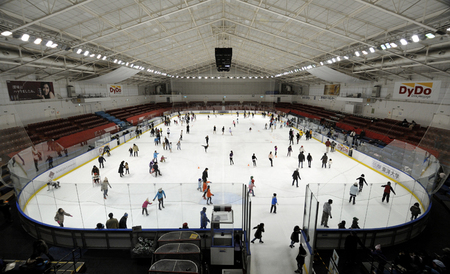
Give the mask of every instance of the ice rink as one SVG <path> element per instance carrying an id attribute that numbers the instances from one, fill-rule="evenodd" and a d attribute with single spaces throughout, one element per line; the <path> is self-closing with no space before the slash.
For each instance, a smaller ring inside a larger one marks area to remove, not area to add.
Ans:
<path id="1" fill-rule="evenodd" d="M 263 129 L 269 119 L 256 114 L 254 118 L 244 118 L 241 113 L 238 118 L 235 114 L 214 115 L 198 114 L 196 120 L 190 123 L 190 133 L 186 134 L 186 125 L 172 123 L 170 127 L 159 125 L 165 136 L 169 127 L 172 152 L 154 144 L 154 138 L 147 131 L 138 139 L 133 139 L 111 151 L 111 157 L 106 157 L 105 168 L 100 170 L 101 178 L 108 177 L 111 187 L 108 198 L 104 199 L 99 185 L 92 184 L 91 170 L 94 164 L 98 166 L 98 160 L 94 159 L 57 180 L 61 182 L 61 188 L 48 191 L 45 187 L 29 201 L 25 211 L 31 218 L 53 225 L 57 225 L 53 218 L 59 207 L 74 216 L 65 218 L 65 227 L 94 228 L 97 223 L 105 223 L 110 211 L 119 220 L 126 211 L 130 215 L 127 222 L 128 228 L 139 225 L 145 228 L 178 228 L 186 221 L 191 228 L 200 228 L 200 211 L 206 205 L 209 217 L 213 208 L 201 197 L 202 193 L 197 190 L 197 182 L 205 168 L 209 168 L 209 177 L 214 204 L 232 204 L 235 216 L 233 227 L 242 228 L 241 200 L 242 184 L 248 184 L 251 175 L 255 177 L 255 195 L 252 199 L 252 209 L 251 222 L 253 227 L 261 222 L 265 223 L 264 244 L 252 244 L 252 273 L 278 273 L 280 264 L 285 266 L 287 271 L 296 269 L 295 258 L 299 249 L 289 249 L 291 231 L 296 224 L 302 227 L 305 187 L 308 183 L 319 200 L 319 229 L 323 203 L 333 198 L 332 215 L 328 225 L 335 229 L 341 220 L 346 220 L 349 227 L 353 217 L 358 217 L 360 228 L 371 228 L 395 225 L 409 221 L 409 207 L 417 201 L 400 185 L 393 183 L 393 187 L 397 195 L 392 195 L 389 203 L 381 202 L 383 190 L 381 186 L 391 180 L 339 152 L 327 153 L 333 160 L 332 168 L 322 168 L 320 159 L 325 152 L 325 145 L 313 139 L 308 141 L 303 136 L 299 144 L 294 143 L 292 157 L 287 156 L 289 128 Z M 312 167 L 308 168 L 306 162 L 300 172 L 299 188 L 292 186 L 292 174 L 299 164 L 297 158 L 301 144 L 313 158 Z M 152 200 L 161 186 L 168 197 L 164 201 L 165 209 L 158 210 L 157 201 L 148 207 L 149 216 L 141 215 L 141 206 L 147 197 Z M 369 184 L 357 197 L 355 205 L 348 203 L 350 187 L 362 173 Z M 158 161 L 162 154 L 169 159 L 159 165 L 162 175 L 155 178 L 149 171 L 148 166 L 155 150 L 159 152 Z M 121 160 L 129 163 L 130 173 L 121 178 L 117 172 Z M 269 213 L 273 193 L 277 193 L 278 200 L 277 215 Z M 269 151 L 274 152 L 274 145 L 279 148 L 272 168 L 268 159 Z M 135 143 L 139 148 L 139 157 L 130 157 L 128 150 Z M 273 260 L 274 253 L 279 260 L 277 266 L 264 263 Z M 184 134 L 179 151 L 176 145 L 182 129 Z M 209 136 L 209 147 L 206 153 L 203 146 L 207 135 Z M 257 158 L 257 167 L 252 166 L 251 157 L 254 152 Z M 234 154 L 234 165 L 230 165 L 229 156 L 231 149 Z M 213 133 L 213 126 L 217 126 L 217 134 Z"/>

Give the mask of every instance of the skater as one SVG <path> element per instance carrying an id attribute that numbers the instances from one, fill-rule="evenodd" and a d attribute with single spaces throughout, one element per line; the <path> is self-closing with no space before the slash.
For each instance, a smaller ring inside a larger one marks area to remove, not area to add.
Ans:
<path id="1" fill-rule="evenodd" d="M 198 191 L 202 191 L 202 180 L 200 177 L 198 180 L 198 185 L 197 189 Z"/>
<path id="2" fill-rule="evenodd" d="M 274 146 L 275 155 L 277 158 L 277 150 L 278 150 L 277 146 Z"/>
<path id="3" fill-rule="evenodd" d="M 332 159 L 330 158 L 328 162 L 328 167 L 331 168 L 332 163 Z"/>
<path id="4" fill-rule="evenodd" d="M 207 216 L 206 213 L 207 208 L 205 207 L 204 206 L 201 212 L 200 211 L 201 217 L 201 225 L 200 229 L 206 229 L 207 223 L 211 222 L 210 221 Z"/>
<path id="5" fill-rule="evenodd" d="M 367 186 L 368 184 L 365 179 L 365 175 L 363 174 L 361 174 L 361 176 L 355 179 L 359 181 L 359 192 L 363 192 L 362 191 L 364 184 L 364 182 Z"/>
<path id="6" fill-rule="evenodd" d="M 160 162 L 166 162 L 166 160 L 167 158 L 163 156 L 165 155 L 162 155 L 160 159 Z"/>
<path id="7" fill-rule="evenodd" d="M 331 152 L 335 152 L 336 142 L 333 140 L 331 143 Z"/>
<path id="8" fill-rule="evenodd" d="M 273 167 L 273 155 L 271 151 L 270 152 L 268 156 L 269 159 L 271 164 L 271 167 Z"/>
<path id="9" fill-rule="evenodd" d="M 332 219 L 331 210 L 331 205 L 333 202 L 332 198 L 331 200 L 330 198 L 327 203 L 324 203 L 323 208 L 323 212 L 322 216 L 321 225 L 322 225 L 327 228 L 329 227 L 328 224 L 328 218 Z"/>
<path id="10" fill-rule="evenodd" d="M 160 172 L 159 167 L 157 161 L 155 161 L 153 165 L 153 170 L 155 174 L 155 177 L 159 176 L 158 175 L 158 173 L 161 177 L 162 176 Z"/>
<path id="11" fill-rule="evenodd" d="M 305 261 L 305 257 L 307 256 L 306 250 L 304 249 L 302 244 L 300 244 L 299 251 L 299 252 L 296 258 L 297 266 L 297 270 L 293 271 L 296 273 L 303 273 L 303 266 Z"/>
<path id="12" fill-rule="evenodd" d="M 255 180 L 253 178 L 255 177 L 251 176 L 250 178 L 248 190 L 248 192 L 249 196 L 251 192 L 252 194 L 253 198 L 255 196 L 254 194 Z"/>
<path id="13" fill-rule="evenodd" d="M 93 183 L 98 184 L 100 183 L 100 176 L 96 173 L 95 173 L 92 178 L 93 178 Z"/>
<path id="14" fill-rule="evenodd" d="M 172 152 L 172 142 L 170 142 L 169 145 L 169 150 L 171 154 Z"/>
<path id="15" fill-rule="evenodd" d="M 303 168 L 303 163 L 305 160 L 305 156 L 303 151 L 299 153 L 298 158 L 299 163 L 298 166 L 299 167 Z"/>
<path id="16" fill-rule="evenodd" d="M 91 175 L 97 174 L 100 175 L 100 173 L 98 167 L 97 167 L 94 165 L 91 171 Z"/>
<path id="17" fill-rule="evenodd" d="M 164 190 L 161 188 L 159 188 L 157 193 L 154 198 L 153 200 L 154 202 L 156 198 L 158 198 L 159 206 L 159 210 L 162 210 L 161 207 L 164 208 L 163 197 L 163 195 L 165 199 L 166 197 Z"/>
<path id="18" fill-rule="evenodd" d="M 418 215 L 421 214 L 421 209 L 420 211 L 419 203 L 416 202 L 413 206 L 412 205 L 410 209 L 411 213 L 411 221 L 417 219 Z"/>
<path id="19" fill-rule="evenodd" d="M 104 162 L 106 162 L 106 159 L 101 155 L 100 157 L 99 155 L 98 162 L 99 162 L 99 166 L 100 168 L 104 168 Z"/>
<path id="20" fill-rule="evenodd" d="M 207 152 L 207 148 L 208 150 L 209 145 L 204 146 L 206 145 L 201 145 L 204 147 L 205 151 L 206 154 Z"/>
<path id="21" fill-rule="evenodd" d="M 209 146 L 209 138 L 208 134 L 205 138 L 207 146 L 208 144 Z"/>
<path id="22" fill-rule="evenodd" d="M 118 172 L 120 175 L 120 177 L 123 177 L 124 175 L 124 161 L 122 161 L 119 166 Z"/>
<path id="23" fill-rule="evenodd" d="M 170 130 L 171 129 L 167 128 L 167 135 L 169 139 L 170 137 Z"/>
<path id="24" fill-rule="evenodd" d="M 180 136 L 179 140 L 181 141 L 183 137 L 183 129 L 182 131 L 181 129 Z"/>
<path id="25" fill-rule="evenodd" d="M 233 136 L 232 132 L 232 128 L 230 126 L 229 128 L 229 132 L 231 136 Z"/>
<path id="26" fill-rule="evenodd" d="M 154 161 L 158 161 L 157 160 L 159 153 L 157 153 L 156 149 L 154 153 L 153 152 L 153 157 Z"/>
<path id="27" fill-rule="evenodd" d="M 300 141 L 301 135 L 298 133 L 300 132 L 297 132 L 296 137 L 297 144 L 299 144 L 299 139 Z"/>
<path id="28" fill-rule="evenodd" d="M 299 149 L 299 153 L 302 153 L 302 151 L 304 155 L 305 151 L 305 150 L 303 146 L 302 145 Z"/>
<path id="29" fill-rule="evenodd" d="M 296 187 L 298 187 L 298 179 L 302 180 L 301 179 L 299 173 L 298 168 L 297 168 L 292 175 L 293 179 L 292 184 L 292 186 L 294 186 L 294 182 L 296 182 Z"/>
<path id="30" fill-rule="evenodd" d="M 133 155 L 133 149 L 131 146 L 128 150 L 130 154 L 129 157 L 132 157 Z"/>
<path id="31" fill-rule="evenodd" d="M 208 177 L 208 168 L 205 168 L 205 169 L 202 174 L 202 178 L 203 182 L 206 182 Z"/>
<path id="32" fill-rule="evenodd" d="M 53 159 L 50 154 L 49 156 L 48 154 L 46 162 L 48 162 L 48 169 L 54 168 L 53 167 Z"/>
<path id="33" fill-rule="evenodd" d="M 222 130 L 222 135 L 224 135 L 225 127 L 223 125 Z"/>
<path id="34" fill-rule="evenodd" d="M 291 145 L 289 145 L 287 155 L 289 158 L 291 156 L 292 150 L 293 150 Z"/>
<path id="35" fill-rule="evenodd" d="M 276 195 L 277 197 L 277 195 L 278 194 L 274 193 L 272 198 L 271 205 L 270 213 L 272 213 L 272 210 L 276 215 L 276 207 L 278 204 Z"/>
<path id="36" fill-rule="evenodd" d="M 124 166 L 125 170 L 125 174 L 130 174 L 129 171 L 129 166 L 127 162 L 125 162 Z"/>
<path id="37" fill-rule="evenodd" d="M 213 130 L 213 134 L 216 134 L 216 126 L 214 124 Z"/>
<path id="38" fill-rule="evenodd" d="M 256 229 L 256 231 L 254 235 L 255 237 L 251 242 L 251 244 L 252 242 L 253 244 L 256 239 L 259 239 L 260 244 L 261 243 L 265 243 L 262 240 L 262 233 L 265 232 L 264 227 L 264 223 L 260 223 L 260 224 L 253 228 L 254 229 Z"/>
<path id="39" fill-rule="evenodd" d="M 252 158 L 252 162 L 254 167 L 256 167 L 256 163 L 257 157 L 256 158 L 255 153 L 253 153 Z"/>
<path id="40" fill-rule="evenodd" d="M 134 157 L 138 157 L 139 148 L 138 147 L 136 144 L 133 144 L 133 155 Z"/>
<path id="41" fill-rule="evenodd" d="M 59 208 L 55 215 L 54 220 L 58 223 L 60 227 L 64 227 L 64 216 L 74 217 L 72 215 L 66 212 L 61 208 Z"/>
<path id="42" fill-rule="evenodd" d="M 295 226 L 290 238 L 291 240 L 291 242 L 289 246 L 291 248 L 295 247 L 295 245 L 294 244 L 299 242 L 299 235 L 301 232 L 300 227 L 297 225 Z"/>
<path id="43" fill-rule="evenodd" d="M 124 214 L 120 220 L 119 223 L 119 228 L 122 229 L 127 229 L 126 220 L 127 222 L 128 215 L 129 214 L 125 213 Z"/>
<path id="44" fill-rule="evenodd" d="M 233 156 L 234 155 L 232 150 L 229 155 L 230 161 L 230 165 L 234 165 Z"/>
<path id="45" fill-rule="evenodd" d="M 110 189 L 111 188 L 112 188 L 107 178 L 108 177 L 105 177 L 101 185 L 101 191 L 103 191 L 103 192 L 104 199 L 108 199 L 105 197 L 108 196 L 108 185 Z"/>
<path id="46" fill-rule="evenodd" d="M 322 168 L 326 168 L 328 159 L 328 157 L 325 152 L 321 159 L 322 161 Z"/>
<path id="47" fill-rule="evenodd" d="M 32 151 L 33 159 L 36 171 L 37 172 L 39 171 L 38 166 L 38 161 L 42 160 L 42 153 L 37 150 L 35 146 L 32 146 Z"/>
<path id="48" fill-rule="evenodd" d="M 50 191 L 51 187 L 55 188 L 56 189 L 60 188 L 60 183 L 59 181 L 53 182 L 52 179 L 49 179 L 48 183 L 47 184 L 48 188 L 47 191 Z"/>
<path id="49" fill-rule="evenodd" d="M 102 156 L 105 152 L 109 158 L 111 155 L 110 151 L 110 147 L 107 145 L 106 145 L 103 150 L 103 153 Z"/>
<path id="50" fill-rule="evenodd" d="M 311 168 L 311 163 L 313 159 L 311 155 L 309 154 L 311 153 L 308 153 L 307 158 L 308 163 L 308 167 Z"/>
<path id="51" fill-rule="evenodd" d="M 178 140 L 177 145 L 177 150 L 181 150 L 181 144 L 180 140 Z"/>
<path id="52" fill-rule="evenodd" d="M 355 182 L 350 188 L 350 195 L 349 204 L 353 199 L 353 206 L 355 203 L 355 199 L 358 192 L 358 184 Z"/>
<path id="53" fill-rule="evenodd" d="M 359 225 L 358 224 L 359 219 L 355 217 L 353 217 L 352 226 L 351 224 L 350 229 L 360 229 Z"/>
<path id="54" fill-rule="evenodd" d="M 385 185 L 380 186 L 383 187 L 384 187 L 383 197 L 382 198 L 382 202 L 384 202 L 385 198 L 388 204 L 389 202 L 390 192 L 393 192 L 395 196 L 396 194 L 392 187 L 390 182 L 386 182 L 388 183 Z"/>
<path id="55" fill-rule="evenodd" d="M 106 222 L 106 228 L 109 229 L 118 229 L 119 227 L 119 223 L 117 219 L 113 217 L 113 213 L 109 213 L 108 215 L 109 219 Z"/>
<path id="56" fill-rule="evenodd" d="M 186 133 L 189 134 L 190 132 L 190 128 L 189 123 L 186 127 Z"/>
<path id="57" fill-rule="evenodd" d="M 326 142 L 325 141 L 326 149 L 326 153 L 328 153 L 331 145 L 331 143 L 328 138 Z"/>
<path id="58" fill-rule="evenodd" d="M 206 193 L 207 201 L 207 205 L 213 204 L 212 201 L 212 196 L 214 196 L 214 194 L 212 194 L 210 189 L 210 185 L 208 185 L 207 188 Z"/>
<path id="59" fill-rule="evenodd" d="M 148 198 L 147 198 L 142 205 L 142 214 L 143 216 L 145 211 L 146 216 L 149 216 L 147 208 L 149 204 L 150 205 L 153 203 L 149 202 Z"/>
<path id="60" fill-rule="evenodd" d="M 346 229 L 346 226 L 345 228 L 346 224 L 346 222 L 347 221 L 343 220 L 338 224 L 338 229 Z"/>

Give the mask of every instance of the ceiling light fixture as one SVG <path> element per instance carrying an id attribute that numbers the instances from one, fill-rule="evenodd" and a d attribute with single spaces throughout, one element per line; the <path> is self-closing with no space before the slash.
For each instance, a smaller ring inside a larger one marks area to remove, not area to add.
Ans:
<path id="1" fill-rule="evenodd" d="M 369 51 L 372 53 L 376 52 L 374 51 L 376 50 L 372 47 L 368 49 L 370 50 Z"/>
<path id="2" fill-rule="evenodd" d="M 319 62 L 321 63 L 319 64 L 323 66 L 323 62 Z"/>
<path id="3" fill-rule="evenodd" d="M 395 43 L 390 43 L 390 46 L 393 48 L 397 48 L 397 44 Z"/>
<path id="4" fill-rule="evenodd" d="M 89 54 L 89 51 L 86 50 L 83 55 L 86 56 L 90 55 Z"/>
<path id="5" fill-rule="evenodd" d="M 129 64 L 129 62 L 125 62 L 127 63 L 124 65 L 128 66 Z"/>
<path id="6" fill-rule="evenodd" d="M 88 56 L 91 57 L 91 58 L 95 56 L 95 54 L 93 53 Z"/>
<path id="7" fill-rule="evenodd" d="M 356 50 L 355 55 L 359 57 L 360 55 L 361 54 L 357 51 Z"/>
<path id="8" fill-rule="evenodd" d="M 21 38 L 21 40 L 25 42 L 29 40 L 30 36 L 29 34 L 23 34 Z"/>
<path id="9" fill-rule="evenodd" d="M 98 54 L 97 57 L 97 59 L 100 59 L 101 58 L 101 54 Z"/>
<path id="10" fill-rule="evenodd" d="M 382 45 L 380 46 L 382 50 L 386 50 L 386 46 L 384 45 Z"/>
<path id="11" fill-rule="evenodd" d="M 77 50 L 76 53 L 79 54 L 83 51 L 82 50 L 81 48 Z"/>
<path id="12" fill-rule="evenodd" d="M 107 57 L 105 56 L 103 56 L 102 60 L 106 60 Z"/>
<path id="13" fill-rule="evenodd" d="M 50 47 L 52 48 L 56 48 L 58 45 L 59 44 L 53 43 L 52 44 Z"/>
<path id="14" fill-rule="evenodd" d="M 3 36 L 9 36 L 13 33 L 10 31 L 4 31 L 0 34 Z"/>
<path id="15" fill-rule="evenodd" d="M 431 39 L 435 38 L 435 35 L 433 33 L 428 33 L 424 35 L 429 39 Z"/>
<path id="16" fill-rule="evenodd" d="M 36 38 L 34 42 L 34 44 L 38 44 L 37 45 L 41 43 L 42 41 L 42 39 L 40 38 Z"/>
<path id="17" fill-rule="evenodd" d="M 365 55 L 369 54 L 368 53 L 368 52 L 364 50 L 361 52 Z"/>
<path id="18" fill-rule="evenodd" d="M 419 36 L 417 35 L 413 35 L 411 38 L 414 43 L 415 41 L 415 43 L 420 41 Z"/>
<path id="19" fill-rule="evenodd" d="M 51 47 L 53 43 L 51 40 L 47 42 L 46 45 L 47 47 Z"/>
<path id="20" fill-rule="evenodd" d="M 349 57 L 348 56 L 344 56 L 344 59 L 349 59 Z"/>
<path id="21" fill-rule="evenodd" d="M 403 45 L 407 45 L 408 43 L 406 39 L 402 38 L 401 40 L 400 38 L 400 43 Z"/>
<path id="22" fill-rule="evenodd" d="M 387 49 L 391 48 L 391 47 L 390 43 L 386 43 L 385 45 Z"/>
<path id="23" fill-rule="evenodd" d="M 340 56 L 336 57 L 337 61 L 341 61 L 340 57 L 338 57 Z"/>

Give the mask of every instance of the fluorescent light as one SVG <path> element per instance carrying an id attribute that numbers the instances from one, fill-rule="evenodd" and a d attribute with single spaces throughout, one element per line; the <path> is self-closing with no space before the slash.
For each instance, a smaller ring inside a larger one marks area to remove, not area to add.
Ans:
<path id="1" fill-rule="evenodd" d="M 391 48 L 391 47 L 390 43 L 386 43 L 385 45 L 387 49 Z"/>
<path id="2" fill-rule="evenodd" d="M 330 60 L 326 61 L 330 64 L 332 64 L 332 60 Z M 303 67 L 303 69 L 304 69 L 304 68 Z"/>
<path id="3" fill-rule="evenodd" d="M 125 62 L 127 63 L 124 65 L 128 66 L 129 64 L 129 62 Z"/>
<path id="4" fill-rule="evenodd" d="M 379 46 L 383 49 L 381 50 L 386 50 L 386 46 L 384 45 Z"/>
<path id="5" fill-rule="evenodd" d="M 401 44 L 403 45 L 407 45 L 408 44 L 407 40 L 402 38 L 400 41 Z"/>
<path id="6" fill-rule="evenodd" d="M 101 54 L 98 54 L 97 57 L 97 59 L 100 59 L 101 58 Z"/>
<path id="7" fill-rule="evenodd" d="M 117 63 L 119 61 L 116 59 L 112 62 Z"/>
<path id="8" fill-rule="evenodd" d="M 320 62 L 320 65 L 323 65 L 323 62 Z"/>
<path id="9" fill-rule="evenodd" d="M 340 56 L 336 57 L 337 61 L 341 61 L 340 57 L 338 57 Z"/>
<path id="10" fill-rule="evenodd" d="M 337 61 L 336 60 L 335 58 L 332 58 L 332 61 L 333 63 Z"/>
<path id="11" fill-rule="evenodd" d="M 51 40 L 47 42 L 46 45 L 47 47 L 51 47 L 53 43 Z"/>
<path id="12" fill-rule="evenodd" d="M 55 48 L 59 45 L 55 43 L 54 43 L 49 47 L 54 48 Z"/>
<path id="13" fill-rule="evenodd" d="M 419 42 L 420 40 L 418 36 L 419 35 L 413 35 L 411 38 L 413 42 Z"/>
<path id="14" fill-rule="evenodd" d="M 368 49 L 370 50 L 369 51 L 372 53 L 376 52 L 374 51 L 376 50 L 372 47 Z"/>
<path id="15" fill-rule="evenodd" d="M 435 38 L 435 35 L 433 33 L 428 33 L 424 35 L 429 39 L 431 39 Z"/>
<path id="16" fill-rule="evenodd" d="M 27 34 L 23 34 L 21 38 L 22 41 L 26 41 L 25 42 L 29 40 L 30 36 Z"/>
<path id="17" fill-rule="evenodd" d="M 348 56 L 344 56 L 344 59 L 349 59 L 349 57 Z"/>
<path id="18" fill-rule="evenodd" d="M 106 60 L 107 57 L 105 56 L 103 56 L 102 60 Z"/>
<path id="19" fill-rule="evenodd" d="M 357 51 L 356 50 L 355 55 L 359 57 L 360 55 L 361 54 Z"/>
<path id="20" fill-rule="evenodd" d="M 95 54 L 93 53 L 88 56 L 91 57 L 91 58 L 95 56 Z"/>
<path id="21" fill-rule="evenodd" d="M 3 36 L 9 36 L 13 33 L 10 31 L 5 31 L 0 34 Z"/>
<path id="22" fill-rule="evenodd" d="M 397 48 L 397 44 L 395 43 L 390 43 L 390 46 L 393 48 Z"/>
<path id="23" fill-rule="evenodd" d="M 89 51 L 86 50 L 83 55 L 86 56 L 90 55 L 89 54 Z"/>
<path id="24" fill-rule="evenodd" d="M 34 44 L 40 44 L 42 41 L 42 39 L 40 38 L 36 38 L 34 42 Z"/>

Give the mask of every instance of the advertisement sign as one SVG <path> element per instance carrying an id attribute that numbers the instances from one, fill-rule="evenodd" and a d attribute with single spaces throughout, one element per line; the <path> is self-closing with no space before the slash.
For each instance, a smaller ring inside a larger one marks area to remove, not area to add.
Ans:
<path id="1" fill-rule="evenodd" d="M 120 85 L 107 85 L 108 91 L 110 95 L 111 96 L 118 95 L 122 95 L 122 86 Z"/>
<path id="2" fill-rule="evenodd" d="M 324 88 L 324 95 L 328 95 L 337 96 L 340 94 L 340 84 L 335 84 L 331 85 L 325 85 Z"/>
<path id="3" fill-rule="evenodd" d="M 414 101 L 423 101 L 436 102 L 439 98 L 441 83 L 441 81 L 423 81 L 419 82 L 396 82 L 394 88 L 393 95 L 393 99 L 407 100 Z"/>
<path id="4" fill-rule="evenodd" d="M 23 81 L 6 81 L 10 100 L 13 101 L 31 100 L 42 99 L 51 99 L 55 98 L 54 88 L 52 82 L 45 82 Z"/>

